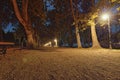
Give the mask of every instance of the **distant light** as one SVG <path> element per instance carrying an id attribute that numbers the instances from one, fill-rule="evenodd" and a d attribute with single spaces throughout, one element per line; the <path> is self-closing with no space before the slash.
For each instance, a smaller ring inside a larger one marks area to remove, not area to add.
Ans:
<path id="1" fill-rule="evenodd" d="M 51 47 L 51 42 L 47 42 L 49 43 L 44 44 L 44 46 L 48 46 Z"/>
<path id="2" fill-rule="evenodd" d="M 54 39 L 55 42 L 57 42 L 57 39 Z"/>
<path id="3" fill-rule="evenodd" d="M 102 16 L 102 20 L 108 20 L 109 18 L 109 14 L 103 14 Z"/>
<path id="4" fill-rule="evenodd" d="M 56 37 L 54 40 L 55 44 L 55 47 L 58 47 L 57 41 Z"/>

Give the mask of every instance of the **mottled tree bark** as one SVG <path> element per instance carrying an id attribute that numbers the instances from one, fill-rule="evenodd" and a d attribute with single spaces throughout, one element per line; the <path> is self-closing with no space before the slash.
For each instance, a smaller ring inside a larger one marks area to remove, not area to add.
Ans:
<path id="1" fill-rule="evenodd" d="M 36 41 L 34 37 L 34 31 L 33 27 L 32 27 L 30 22 L 28 18 L 28 0 L 22 0 L 22 13 L 20 13 L 20 11 L 18 7 L 18 5 L 16 1 L 17 0 L 12 0 L 13 5 L 16 17 L 17 17 L 19 21 L 23 26 L 25 30 L 27 38 L 27 46 L 28 48 L 32 48 L 36 47 Z"/>
<path id="2" fill-rule="evenodd" d="M 95 22 L 93 21 L 91 21 L 91 29 L 92 41 L 92 48 L 100 48 L 101 47 L 97 38 L 97 35 L 95 27 Z"/>

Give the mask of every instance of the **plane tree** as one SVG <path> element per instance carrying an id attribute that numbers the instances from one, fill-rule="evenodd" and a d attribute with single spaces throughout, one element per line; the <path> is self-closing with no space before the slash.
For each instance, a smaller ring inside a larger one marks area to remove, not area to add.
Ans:
<path id="1" fill-rule="evenodd" d="M 37 1 L 31 0 L 12 0 L 13 8 L 16 16 L 20 23 L 22 24 L 26 34 L 27 40 L 27 44 L 28 48 L 35 48 L 37 45 L 37 41 L 36 34 L 37 36 L 35 29 L 36 28 L 32 25 L 35 25 L 32 23 L 31 14 L 34 16 L 36 16 L 42 19 L 42 21 L 45 17 L 44 12 L 44 7 L 43 0 L 35 0 Z"/>
<path id="2" fill-rule="evenodd" d="M 96 49 L 96 47 L 100 48 L 101 47 L 98 40 L 96 30 L 96 26 L 95 28 L 96 24 L 96 18 L 97 20 L 104 9 L 108 9 L 107 10 L 108 13 L 111 9 L 112 8 L 116 5 L 119 4 L 119 0 L 111 0 L 113 1 L 109 0 L 110 1 L 106 0 L 101 0 L 95 1 L 97 0 L 90 0 L 92 1 L 88 0 L 83 0 L 85 1 L 81 1 L 81 3 L 77 5 L 80 5 L 78 6 L 80 10 L 79 11 L 79 15 L 78 17 L 75 13 L 73 16 L 73 17 L 76 16 L 79 18 L 75 19 L 74 20 L 75 24 L 82 23 L 83 22 L 85 23 L 81 25 L 84 25 L 92 27 L 91 28 L 92 45 L 93 49 L 95 47 Z M 72 0 L 70 0 L 71 2 L 72 4 Z"/>

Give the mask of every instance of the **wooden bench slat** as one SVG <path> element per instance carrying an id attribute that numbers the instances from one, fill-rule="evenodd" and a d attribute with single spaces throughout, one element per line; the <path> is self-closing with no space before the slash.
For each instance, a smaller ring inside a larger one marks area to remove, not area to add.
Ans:
<path id="1" fill-rule="evenodd" d="M 7 48 L 7 47 L 12 46 L 16 43 L 8 42 L 0 42 L 0 49 L 1 47 L 0 53 L 5 54 L 6 54 Z"/>
<path id="2" fill-rule="evenodd" d="M 0 42 L 0 46 L 5 46 L 3 45 L 8 46 L 6 45 L 10 46 L 8 45 L 14 45 L 14 43 L 10 42 Z"/>

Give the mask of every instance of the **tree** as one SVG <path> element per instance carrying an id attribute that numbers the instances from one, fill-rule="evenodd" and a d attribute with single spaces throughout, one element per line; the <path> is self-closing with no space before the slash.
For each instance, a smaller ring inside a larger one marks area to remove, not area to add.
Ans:
<path id="1" fill-rule="evenodd" d="M 78 48 L 82 47 L 81 46 L 80 35 L 79 30 L 79 26 L 77 22 L 78 12 L 75 13 L 74 11 L 75 11 L 73 7 L 73 1 L 71 0 L 70 1 L 71 6 L 72 14 L 75 24 L 75 30 L 77 42 Z"/>
<path id="2" fill-rule="evenodd" d="M 36 2 L 32 0 L 30 1 L 28 0 L 20 0 L 19 4 L 20 3 L 22 3 L 22 5 L 20 6 L 18 6 L 18 2 L 15 0 L 12 0 L 14 10 L 15 14 L 19 21 L 23 26 L 24 27 L 27 38 L 27 42 L 29 42 L 27 44 L 28 48 L 35 48 L 37 44 L 37 39 L 36 41 L 35 35 L 37 35 L 35 32 L 35 30 L 32 25 L 33 25 L 29 16 L 30 15 L 28 11 L 29 6 L 30 2 L 32 2 L 30 3 L 34 2 L 32 3 L 37 5 L 33 7 L 36 9 L 31 8 L 33 9 L 29 9 L 33 12 L 33 14 L 41 17 L 41 15 L 44 16 L 41 14 L 38 13 L 42 13 L 41 10 L 37 10 L 43 6 L 44 5 L 40 6 L 40 4 L 37 4 L 40 2 L 42 5 L 43 3 L 42 4 L 43 0 L 42 1 L 40 0 L 41 1 L 37 0 Z"/>
<path id="3" fill-rule="evenodd" d="M 91 27 L 91 31 L 92 43 L 92 47 L 95 48 L 93 47 L 97 48 L 95 47 L 100 47 L 100 45 L 97 37 L 95 25 L 96 25 L 95 22 L 96 16 L 97 18 L 98 12 L 97 10 L 98 6 L 96 9 L 96 5 L 94 0 L 91 1 L 87 0 L 85 2 L 84 0 L 81 6 L 81 7 L 83 11 L 82 13 L 86 14 L 84 15 L 84 19 L 87 24 L 85 24 Z M 100 1 L 99 3 L 101 3 Z M 102 1 L 103 1 L 104 0 L 102 0 Z"/>
<path id="4" fill-rule="evenodd" d="M 117 0 L 111 5 L 110 1 L 106 0 L 98 0 L 97 2 L 94 0 L 89 1 L 91 0 L 85 0 L 81 2 L 80 7 L 80 13 L 82 14 L 79 14 L 83 16 L 83 18 L 79 17 L 79 19 L 77 19 L 77 22 L 83 22 L 81 21 L 86 22 L 86 26 L 91 26 L 91 29 L 92 41 L 93 46 L 92 44 L 93 49 L 95 46 L 95 48 L 98 47 L 100 48 L 101 46 L 100 45 L 97 37 L 95 25 L 96 25 L 96 17 L 97 19 L 99 17 L 99 13 L 102 12 L 103 9 L 108 9 L 109 12 L 111 10 L 109 9 L 115 5 L 115 3 L 119 3 L 119 1 Z"/>
<path id="5" fill-rule="evenodd" d="M 91 15 L 89 15 L 90 17 L 88 22 L 91 24 L 91 31 L 94 31 L 94 33 L 96 32 L 94 28 L 95 26 L 94 25 L 96 25 L 96 22 L 95 22 L 96 18 L 98 18 L 101 17 L 101 13 L 103 13 L 103 11 L 106 9 L 108 13 L 111 12 L 112 13 L 111 8 L 114 8 L 119 5 L 119 0 L 100 0 L 100 1 L 98 1 L 96 4 L 95 1 L 93 0 L 93 6 L 91 10 Z M 93 44 L 93 47 L 100 47 L 97 37 L 97 36 L 96 37 L 94 37 L 96 35 L 92 34 L 94 36 L 92 38 L 93 39 L 93 43 L 95 42 L 95 45 Z M 114 2 L 111 2 L 111 1 L 114 1 Z M 94 22 L 94 25 L 93 25 Z M 103 5 L 101 6 L 101 5 Z M 92 27 L 92 26 L 94 26 Z M 110 34 L 111 35 L 111 34 Z M 97 44 L 97 45 L 96 45 Z"/>
<path id="6" fill-rule="evenodd" d="M 52 39 L 57 38 L 58 42 L 65 42 L 71 46 L 72 46 L 72 34 L 74 34 L 70 32 L 72 32 L 72 28 L 71 30 L 72 26 L 73 18 L 71 16 L 71 10 L 69 9 L 70 5 L 68 0 L 60 0 L 62 1 L 58 0 L 45 0 L 47 1 L 51 1 L 49 2 L 50 4 L 46 6 L 49 6 L 46 13 L 47 15 L 47 20 L 46 22 L 48 23 L 47 26 L 51 32 L 49 33 L 53 34 Z M 51 7 L 51 6 L 54 8 L 49 10 L 49 7 Z M 66 33 L 68 34 L 65 34 Z"/>
<path id="7" fill-rule="evenodd" d="M 3 35 L 4 37 L 4 32 L 1 26 L 0 29 L 0 41 L 3 41 L 4 40 Z"/>

